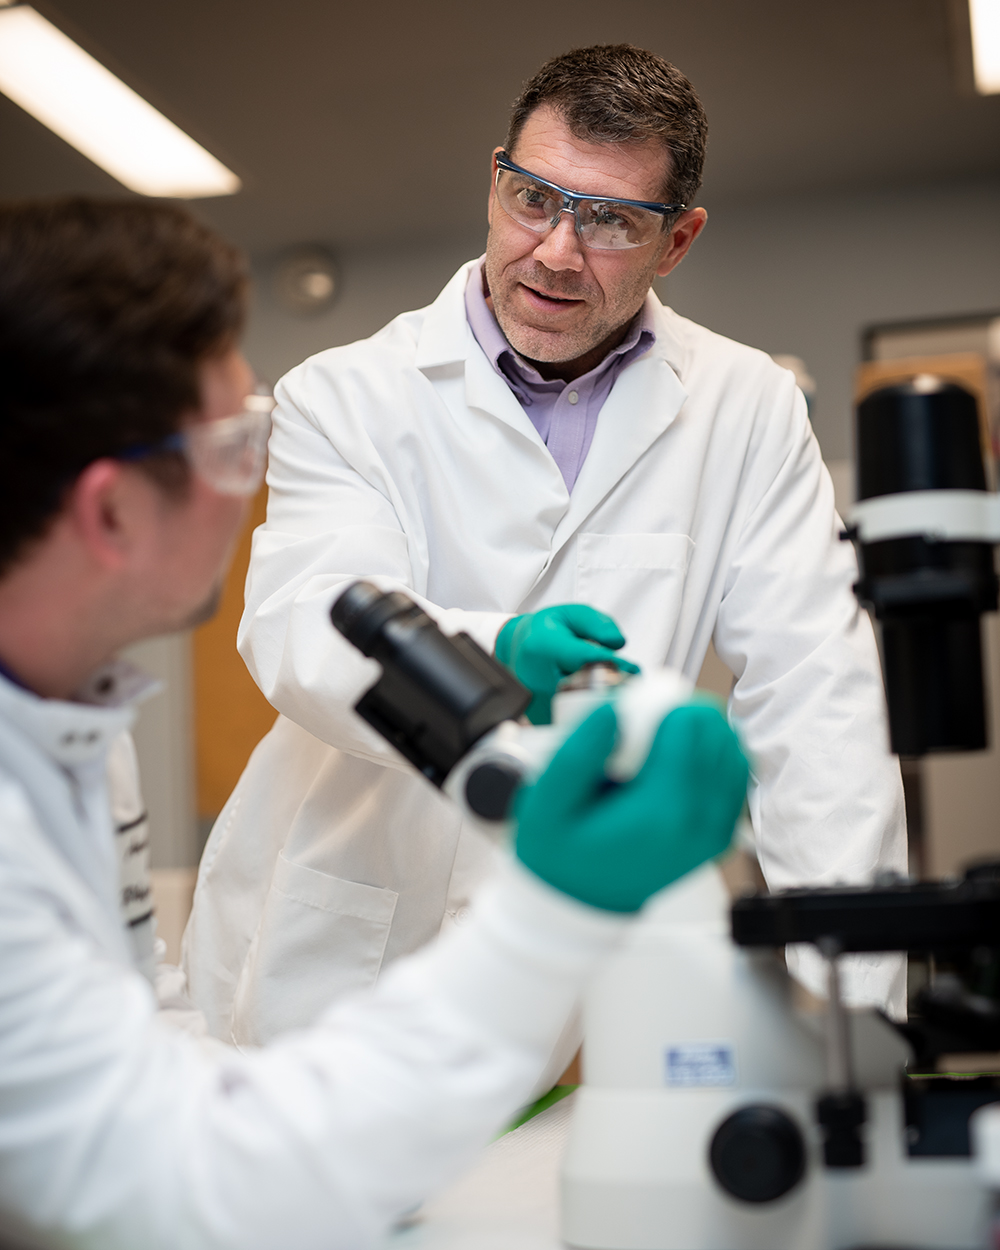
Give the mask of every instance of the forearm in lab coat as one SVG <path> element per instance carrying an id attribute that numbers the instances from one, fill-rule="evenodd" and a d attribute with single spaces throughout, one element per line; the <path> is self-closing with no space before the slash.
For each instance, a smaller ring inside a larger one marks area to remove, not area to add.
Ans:
<path id="1" fill-rule="evenodd" d="M 408 547 L 422 536 L 405 533 L 392 499 L 393 486 L 374 449 L 354 453 L 360 464 L 348 464 L 328 438 L 297 406 L 287 389 L 280 386 L 269 452 L 269 496 L 267 521 L 254 535 L 244 615 L 239 628 L 238 647 L 255 681 L 274 707 L 324 742 L 367 759 L 402 768 L 411 767 L 352 711 L 356 702 L 381 671 L 334 630 L 328 613 L 339 591 L 358 578 L 371 580 L 384 590 L 402 590 L 422 605 L 446 633 L 467 632 L 489 653 L 508 614 L 445 609 L 431 602 L 415 583 Z"/>
<path id="2" fill-rule="evenodd" d="M 357 1249 L 374 1245 L 392 1223 L 465 1167 L 526 1097 L 596 961 L 615 945 L 625 921 L 569 901 L 515 865 L 485 891 L 466 927 L 388 970 L 373 992 L 338 1004 L 319 1024 L 254 1053 L 209 1056 L 195 1041 L 158 1021 L 148 986 L 139 976 L 95 956 L 89 943 L 69 938 L 59 916 L 30 897 L 4 911 L 8 958 L 21 970 L 0 996 L 0 1208 L 20 1226 L 34 1227 L 59 1246 L 194 1250 Z"/>

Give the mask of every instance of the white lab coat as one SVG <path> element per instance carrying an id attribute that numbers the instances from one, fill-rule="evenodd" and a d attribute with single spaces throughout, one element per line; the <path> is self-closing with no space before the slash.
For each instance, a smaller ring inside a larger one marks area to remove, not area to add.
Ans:
<path id="1" fill-rule="evenodd" d="M 132 718 L 128 708 L 41 700 L 0 678 L 0 1243 L 119 1250 L 359 1250 L 376 1245 L 391 1224 L 464 1166 L 525 1099 L 596 960 L 615 945 L 625 921 L 574 903 L 511 863 L 478 903 L 464 930 L 397 965 L 374 992 L 320 1015 L 318 1024 L 263 1051 L 245 1055 L 215 1043 L 210 1048 L 164 1020 L 123 929 L 106 769 L 109 748 Z"/>
<path id="2" fill-rule="evenodd" d="M 311 357 L 279 383 L 270 454 L 268 519 L 255 533 L 239 645 L 255 681 L 282 716 L 255 752 L 211 835 L 203 860 L 185 947 L 190 986 L 217 1036 L 258 1043 L 309 1018 L 329 991 L 373 983 L 382 964 L 428 941 L 448 914 L 460 916 L 476 881 L 488 872 L 489 852 L 438 793 L 354 714 L 351 707 L 379 672 L 331 628 L 328 612 L 337 592 L 357 576 L 412 593 L 448 631 L 465 630 L 488 650 L 508 616 L 563 602 L 587 602 L 615 617 L 628 639 L 624 654 L 646 666 L 670 664 L 696 679 L 710 641 L 736 678 L 729 709 L 754 761 L 750 808 L 760 862 L 770 886 L 868 881 L 878 869 L 906 870 L 905 831 L 900 771 L 888 748 L 881 678 L 871 625 L 851 594 L 857 571 L 852 548 L 839 541 L 832 486 L 793 377 L 763 353 L 715 335 L 649 298 L 657 343 L 622 372 L 601 411 L 592 445 L 572 493 L 518 401 L 478 346 L 464 316 L 465 266 L 429 308 L 398 317 L 373 338 Z M 855 1001 L 900 1001 L 899 965 L 862 959 L 848 982 Z"/>

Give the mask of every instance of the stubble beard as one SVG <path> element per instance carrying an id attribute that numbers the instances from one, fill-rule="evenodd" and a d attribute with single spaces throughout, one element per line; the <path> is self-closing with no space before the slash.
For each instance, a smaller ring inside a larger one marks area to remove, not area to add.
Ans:
<path id="1" fill-rule="evenodd" d="M 548 331 L 523 323 L 510 311 L 518 284 L 536 285 L 550 293 L 571 298 L 582 297 L 558 274 L 539 268 L 535 282 L 531 270 L 512 267 L 494 273 L 488 250 L 484 271 L 488 293 L 492 295 L 493 312 L 504 336 L 518 354 L 527 360 L 553 364 L 575 361 L 607 343 L 609 350 L 619 342 L 644 301 L 655 272 L 638 274 L 603 316 L 593 309 L 592 317 L 578 327 L 565 331 Z"/>

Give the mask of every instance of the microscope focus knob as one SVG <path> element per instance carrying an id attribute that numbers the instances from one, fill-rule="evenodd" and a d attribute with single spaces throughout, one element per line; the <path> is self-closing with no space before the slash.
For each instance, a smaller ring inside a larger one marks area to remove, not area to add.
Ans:
<path id="1" fill-rule="evenodd" d="M 728 1194 L 744 1202 L 761 1203 L 773 1201 L 783 1196 L 796 1186 L 805 1174 L 806 1153 L 802 1133 L 794 1121 L 778 1107 L 758 1104 L 742 1107 L 721 1123 L 713 1136 L 709 1153 L 710 1165 L 717 1181 Z"/>

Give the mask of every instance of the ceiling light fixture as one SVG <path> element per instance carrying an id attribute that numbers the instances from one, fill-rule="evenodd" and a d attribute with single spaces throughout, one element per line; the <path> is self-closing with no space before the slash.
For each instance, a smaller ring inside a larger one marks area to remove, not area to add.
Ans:
<path id="1" fill-rule="evenodd" d="M 237 176 L 30 6 L 0 0 L 0 91 L 131 190 L 149 196 L 189 198 L 235 194 L 242 186 Z"/>
<path id="2" fill-rule="evenodd" d="M 1000 0 L 969 0 L 969 17 L 972 39 L 973 64 L 976 90 L 983 95 L 1000 93 Z"/>

